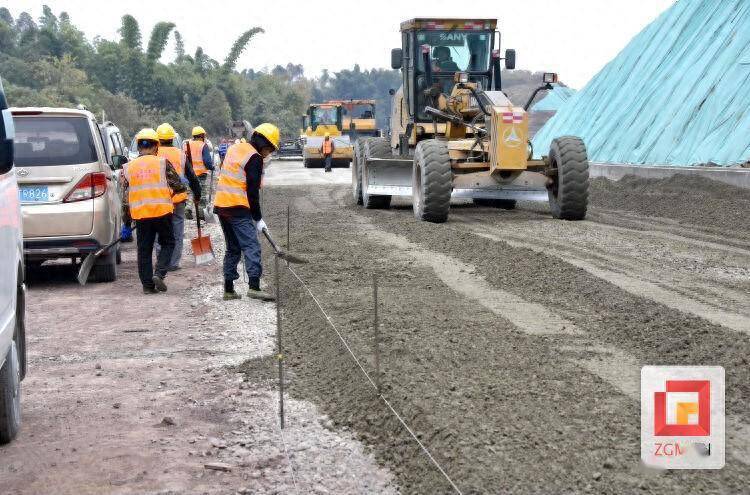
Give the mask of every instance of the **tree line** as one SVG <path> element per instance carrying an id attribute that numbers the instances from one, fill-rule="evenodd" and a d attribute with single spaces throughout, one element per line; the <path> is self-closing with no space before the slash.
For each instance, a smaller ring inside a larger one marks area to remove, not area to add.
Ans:
<path id="1" fill-rule="evenodd" d="M 264 30 L 255 26 L 240 34 L 222 60 L 214 59 L 199 46 L 192 54 L 186 53 L 184 38 L 173 22 L 159 22 L 153 28 L 145 43 L 138 21 L 131 15 L 123 15 L 117 41 L 97 37 L 89 41 L 64 11 L 57 15 L 45 4 L 41 17 L 35 21 L 26 11 L 14 17 L 6 7 L 0 7 L 0 75 L 3 79 L 8 100 L 12 106 L 83 106 L 100 116 L 102 111 L 130 137 L 141 128 L 168 120 L 184 137 L 195 124 L 202 125 L 213 136 L 225 135 L 229 121 L 245 119 L 255 124 L 265 121 L 277 123 L 284 137 L 297 137 L 308 103 L 335 99 L 376 99 L 378 125 L 385 129 L 390 107 L 389 89 L 400 87 L 401 72 L 388 69 L 363 70 L 358 66 L 332 73 L 325 69 L 319 77 L 306 77 L 303 65 L 290 63 L 263 70 L 237 69 L 237 61 L 252 39 Z M 541 80 L 541 74 L 517 70 L 503 73 L 504 89 L 514 102 L 521 105 Z M 175 57 L 166 63 L 161 60 L 170 38 L 175 41 Z"/>
<path id="2" fill-rule="evenodd" d="M 35 21 L 26 11 L 14 17 L 6 7 L 0 8 L 0 75 L 3 79 L 8 100 L 12 106 L 83 106 L 100 116 L 102 111 L 130 137 L 140 128 L 168 121 L 184 136 L 193 125 L 201 124 L 214 136 L 224 135 L 230 120 L 248 119 L 253 125 L 263 121 L 277 122 L 284 136 L 294 137 L 299 133 L 302 115 L 310 102 L 344 98 L 371 98 L 379 100 L 379 120 L 384 124 L 388 110 L 388 89 L 399 86 L 400 76 L 397 71 L 381 69 L 361 70 L 359 66 L 331 74 L 327 70 L 318 78 L 305 77 L 304 66 L 291 63 L 264 70 L 237 69 L 237 60 L 254 37 L 264 30 L 253 26 L 238 37 L 223 59 L 214 59 L 199 46 L 193 54 L 186 53 L 184 38 L 173 22 L 158 22 L 145 41 L 137 20 L 131 15 L 123 15 L 117 41 L 97 37 L 89 41 L 64 11 L 57 15 L 45 4 L 42 16 Z M 171 38 L 176 46 L 174 60 L 162 62 L 164 51 Z"/>

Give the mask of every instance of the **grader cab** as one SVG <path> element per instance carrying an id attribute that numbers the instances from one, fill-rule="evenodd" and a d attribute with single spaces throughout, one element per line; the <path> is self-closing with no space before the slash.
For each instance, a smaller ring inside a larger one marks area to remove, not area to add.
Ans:
<path id="1" fill-rule="evenodd" d="M 469 198 L 478 204 L 510 209 L 515 207 L 517 201 L 548 201 L 554 218 L 581 220 L 586 214 L 588 191 L 588 161 L 583 141 L 577 137 L 563 136 L 553 141 L 548 155 L 535 161 L 528 137 L 528 117 L 526 111 L 533 98 L 523 107 L 514 105 L 502 91 L 501 59 L 507 69 L 515 69 L 515 50 L 508 50 L 501 56 L 495 19 L 412 19 L 401 24 L 402 47 L 391 51 L 391 66 L 402 71 L 402 88 L 392 92 L 389 138 L 368 138 L 357 143 L 352 173 L 352 187 L 355 200 L 367 208 L 388 208 L 393 196 L 411 197 L 416 218 L 440 223 L 448 220 L 451 198 Z M 547 73 L 540 89 L 549 89 L 557 79 L 555 74 Z"/>
<path id="2" fill-rule="evenodd" d="M 336 102 L 313 104 L 309 105 L 306 117 L 302 122 L 305 126 L 303 140 L 303 162 L 305 168 L 320 167 L 324 166 L 324 157 L 320 150 L 326 133 L 334 143 L 333 166 L 348 166 L 352 159 L 353 154 L 351 141 L 348 135 L 343 134 L 343 108 L 341 104 Z"/>

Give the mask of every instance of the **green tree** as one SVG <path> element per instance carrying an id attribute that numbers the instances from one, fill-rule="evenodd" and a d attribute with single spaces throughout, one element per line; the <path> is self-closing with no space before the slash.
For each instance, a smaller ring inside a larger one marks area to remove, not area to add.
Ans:
<path id="1" fill-rule="evenodd" d="M 245 49 L 251 38 L 257 34 L 265 32 L 261 27 L 255 27 L 245 32 L 235 41 L 226 57 L 223 67 L 224 72 L 227 73 L 234 71 L 236 67 L 236 64 L 241 54 Z"/>
<path id="2" fill-rule="evenodd" d="M 171 31 L 175 28 L 175 24 L 170 22 L 159 22 L 153 27 L 147 50 L 147 58 L 152 64 L 160 59 L 163 52 L 167 44 Z"/>
<path id="3" fill-rule="evenodd" d="M 222 135 L 226 133 L 228 125 L 231 119 L 231 109 L 224 93 L 217 87 L 213 87 L 201 99 L 197 109 L 199 122 L 211 135 Z"/>

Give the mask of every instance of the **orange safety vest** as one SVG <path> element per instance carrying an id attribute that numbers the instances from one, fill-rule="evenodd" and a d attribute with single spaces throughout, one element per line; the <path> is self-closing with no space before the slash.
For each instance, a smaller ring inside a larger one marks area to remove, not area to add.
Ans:
<path id="1" fill-rule="evenodd" d="M 250 207 L 247 195 L 247 182 L 244 167 L 250 158 L 258 153 L 253 146 L 248 143 L 238 143 L 232 145 L 227 151 L 222 169 L 221 169 L 216 190 L 214 205 L 218 207 L 232 207 L 239 206 Z"/>
<path id="2" fill-rule="evenodd" d="M 128 199 L 131 217 L 136 220 L 160 217 L 171 213 L 175 210 L 172 201 L 172 192 L 168 185 L 166 175 L 166 160 L 153 155 L 143 155 L 125 164 L 124 173 L 129 185 L 128 190 Z"/>
<path id="3" fill-rule="evenodd" d="M 188 140 L 187 144 L 191 154 L 192 164 L 194 172 L 196 176 L 201 176 L 207 174 L 207 169 L 204 164 L 203 159 L 203 149 L 206 143 L 202 141 L 192 140 Z"/>
<path id="4" fill-rule="evenodd" d="M 324 140 L 322 146 L 323 154 L 326 155 L 332 154 L 333 150 L 333 144 L 332 140 L 328 139 L 330 140 Z"/>
<path id="5" fill-rule="evenodd" d="M 184 156 L 180 150 L 172 146 L 160 146 L 158 149 L 158 156 L 165 158 L 171 163 L 181 179 L 185 179 Z M 178 193 L 171 197 L 174 204 L 178 204 L 187 200 L 188 196 L 187 191 Z"/>

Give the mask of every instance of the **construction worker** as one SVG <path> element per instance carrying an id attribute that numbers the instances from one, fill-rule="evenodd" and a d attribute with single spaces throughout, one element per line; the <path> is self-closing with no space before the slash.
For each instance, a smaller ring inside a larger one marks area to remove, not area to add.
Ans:
<path id="1" fill-rule="evenodd" d="M 158 157 L 159 140 L 157 132 L 150 128 L 144 128 L 135 137 L 139 156 L 124 165 L 121 183 L 124 196 L 123 211 L 124 220 L 129 224 L 131 220 L 135 220 L 137 236 L 137 253 L 139 277 L 143 286 L 143 293 L 150 294 L 167 291 L 167 287 L 164 282 L 175 245 L 172 218 L 174 207 L 172 199 L 173 195 L 185 192 L 185 187 L 173 166 L 164 158 Z M 157 258 L 157 266 L 154 274 L 152 263 L 154 243 L 157 238 L 161 248 Z"/>
<path id="2" fill-rule="evenodd" d="M 262 274 L 261 249 L 258 234 L 267 228 L 262 216 L 259 194 L 262 183 L 264 160 L 279 148 L 280 132 L 274 124 L 264 123 L 255 128 L 249 142 L 234 143 L 228 150 L 219 177 L 214 204 L 214 211 L 218 216 L 225 239 L 226 251 L 223 266 L 225 284 L 224 293 L 224 300 L 239 299 L 241 296 L 235 292 L 234 283 L 239 277 L 237 267 L 243 254 L 249 283 L 248 297 L 267 301 L 274 300 L 274 295 L 260 289 L 260 279 Z"/>
<path id="3" fill-rule="evenodd" d="M 158 156 L 166 159 L 168 163 L 176 170 L 183 184 L 188 185 L 193 195 L 193 201 L 197 208 L 202 195 L 201 186 L 191 164 L 185 160 L 184 153 L 173 145 L 176 134 L 174 128 L 168 123 L 161 123 L 156 130 L 159 140 Z M 180 263 L 183 247 L 186 205 L 188 196 L 186 191 L 174 195 L 172 199 L 174 206 L 172 222 L 175 239 L 175 247 L 167 271 L 175 271 L 180 269 Z"/>
<path id="4" fill-rule="evenodd" d="M 320 148 L 320 151 L 323 156 L 325 160 L 325 172 L 332 172 L 332 158 L 335 147 L 333 140 L 332 141 L 330 137 L 330 133 L 326 132 L 324 136 L 324 140 Z"/>
<path id="5" fill-rule="evenodd" d="M 200 182 L 202 190 L 206 190 L 206 183 L 208 179 L 207 171 L 214 171 L 212 152 L 206 142 L 206 131 L 200 126 L 194 126 L 191 133 L 192 139 L 187 141 L 185 147 L 184 151 L 190 153 L 193 169 Z M 206 205 L 206 197 L 204 194 L 199 203 L 203 209 Z"/>

